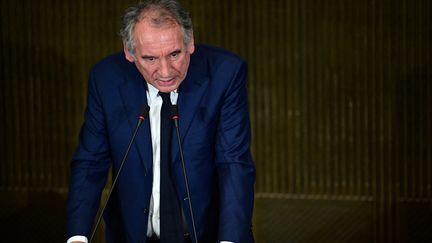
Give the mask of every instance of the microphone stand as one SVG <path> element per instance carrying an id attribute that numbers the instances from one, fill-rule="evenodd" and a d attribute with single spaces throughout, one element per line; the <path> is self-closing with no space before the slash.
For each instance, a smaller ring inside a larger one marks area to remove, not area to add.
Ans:
<path id="1" fill-rule="evenodd" d="M 188 200 L 189 210 L 190 208 L 190 214 L 192 222 L 193 234 L 194 234 L 195 242 L 198 243 L 198 241 L 195 224 L 194 216 L 191 197 L 190 193 L 188 179 L 185 164 L 182 146 L 179 133 L 179 127 L 178 123 L 179 117 L 178 112 L 177 105 L 172 105 L 171 110 L 171 119 L 173 120 L 176 132 L 179 147 L 180 153 L 181 162 L 183 171 L 183 173 L 185 184 Z"/>

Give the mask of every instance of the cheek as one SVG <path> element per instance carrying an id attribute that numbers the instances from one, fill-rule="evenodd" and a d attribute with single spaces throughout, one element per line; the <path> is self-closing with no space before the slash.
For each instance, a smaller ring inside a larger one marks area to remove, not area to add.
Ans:
<path id="1" fill-rule="evenodd" d="M 152 68 L 141 66 L 143 65 L 137 65 L 138 69 L 142 75 L 143 75 L 146 80 L 149 80 L 147 79 L 151 78 L 153 72 L 154 72 Z"/>
<path id="2" fill-rule="evenodd" d="M 183 75 L 185 74 L 189 65 L 189 60 L 190 59 L 186 58 L 182 60 L 177 63 L 176 64 L 176 70 Z"/>

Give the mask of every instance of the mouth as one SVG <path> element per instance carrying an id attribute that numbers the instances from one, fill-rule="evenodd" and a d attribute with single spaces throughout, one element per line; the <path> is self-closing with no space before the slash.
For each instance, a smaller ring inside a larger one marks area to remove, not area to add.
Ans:
<path id="1" fill-rule="evenodd" d="M 176 79 L 174 78 L 170 78 L 168 79 L 158 79 L 158 84 L 161 86 L 165 87 L 172 86 L 175 82 Z"/>

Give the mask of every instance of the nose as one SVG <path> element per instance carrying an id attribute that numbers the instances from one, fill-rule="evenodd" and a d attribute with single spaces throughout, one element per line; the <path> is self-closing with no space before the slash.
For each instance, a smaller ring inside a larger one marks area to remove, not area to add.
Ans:
<path id="1" fill-rule="evenodd" d="M 161 59 L 160 63 L 159 70 L 158 69 L 160 77 L 169 77 L 170 75 L 170 69 L 171 69 L 169 61 L 168 61 L 165 59 Z"/>

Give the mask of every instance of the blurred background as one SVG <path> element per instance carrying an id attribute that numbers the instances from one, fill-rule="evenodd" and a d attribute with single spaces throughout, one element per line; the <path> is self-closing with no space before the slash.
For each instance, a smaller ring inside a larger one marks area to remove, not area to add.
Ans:
<path id="1" fill-rule="evenodd" d="M 254 231 L 257 242 L 432 242 L 432 20 L 430 0 L 208 0 L 183 0 L 184 5 L 190 10 L 194 25 L 196 42 L 212 44 L 226 48 L 242 56 L 250 66 L 248 88 L 253 131 L 253 152 L 256 162 L 257 172 Z M 65 210 L 70 160 L 75 148 L 86 102 L 87 75 L 91 65 L 105 56 L 122 48 L 118 35 L 119 20 L 126 7 L 135 2 L 130 0 L 2 0 L 0 4 L 0 142 L 0 236 L 2 242 L 64 242 Z M 96 240 L 104 242 L 102 226 Z"/>

